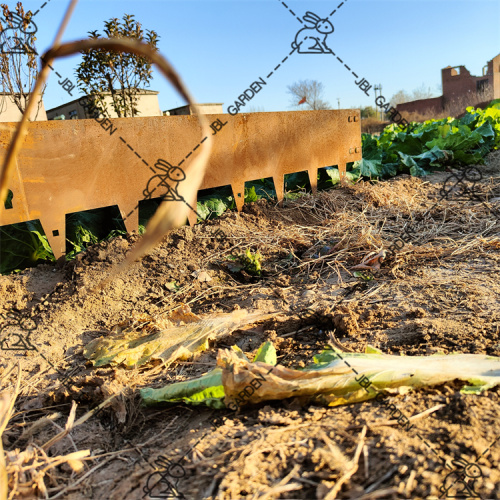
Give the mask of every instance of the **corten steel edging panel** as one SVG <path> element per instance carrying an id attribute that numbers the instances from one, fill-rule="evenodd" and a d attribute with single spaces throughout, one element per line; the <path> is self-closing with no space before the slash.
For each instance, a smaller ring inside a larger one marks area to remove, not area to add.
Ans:
<path id="1" fill-rule="evenodd" d="M 0 225 L 36 219 L 40 220 L 56 258 L 65 252 L 65 214 L 118 204 L 128 231 L 138 228 L 138 201 L 145 198 L 144 192 L 153 191 L 152 198 L 167 194 L 168 188 L 160 185 L 161 178 L 152 171 L 159 158 L 176 167 L 202 139 L 199 124 L 195 116 L 156 117 L 111 119 L 116 131 L 111 135 L 94 120 L 51 121 L 30 123 L 27 137 L 17 160 L 18 172 L 9 187 L 14 192 L 13 209 L 0 208 Z M 238 209 L 243 208 L 244 182 L 267 177 L 273 177 L 279 201 L 283 198 L 283 183 L 285 174 L 308 170 L 312 188 L 316 190 L 317 168 L 336 165 L 344 172 L 346 163 L 361 159 L 361 138 L 359 110 L 330 110 L 320 111 L 207 115 L 210 123 L 218 119 L 227 124 L 214 136 L 214 146 L 201 189 L 231 185 Z M 0 162 L 4 159 L 12 131 L 0 130 Z M 174 186 L 181 197 L 189 175 L 186 179 Z M 192 156 L 182 163 L 181 168 L 187 170 Z M 190 212 L 190 223 L 196 222 L 196 213 Z M 190 199 L 189 204 L 196 208 L 196 199 Z M 6 124 L 13 131 L 17 124 Z"/>

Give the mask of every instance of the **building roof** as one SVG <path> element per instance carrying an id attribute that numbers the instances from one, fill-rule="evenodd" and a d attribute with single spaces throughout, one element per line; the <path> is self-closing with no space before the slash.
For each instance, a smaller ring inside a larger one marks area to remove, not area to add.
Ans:
<path id="1" fill-rule="evenodd" d="M 83 98 L 88 97 L 88 95 L 83 95 L 85 96 L 81 96 L 76 99 L 67 102 L 55 107 L 46 110 L 48 114 L 49 111 L 50 112 L 55 111 L 59 109 L 78 102 L 79 100 Z M 145 89 L 138 89 L 138 94 L 141 95 L 158 95 L 160 91 L 156 91 Z M 111 92 L 102 92 L 103 95 L 111 95 Z"/>
<path id="2" fill-rule="evenodd" d="M 196 103 L 200 106 L 209 106 L 218 105 L 222 106 L 224 104 L 222 103 Z M 174 108 L 171 108 L 167 110 L 163 111 L 164 112 L 169 111 L 173 111 L 188 107 L 189 106 L 190 106 L 189 104 L 185 104 L 185 105 Z"/>

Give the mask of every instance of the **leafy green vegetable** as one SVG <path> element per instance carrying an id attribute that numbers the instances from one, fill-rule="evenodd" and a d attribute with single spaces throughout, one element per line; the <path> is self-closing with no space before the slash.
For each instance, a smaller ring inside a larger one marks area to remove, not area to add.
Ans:
<path id="1" fill-rule="evenodd" d="M 367 272 L 361 271 L 354 271 L 353 274 L 354 276 L 359 278 L 363 280 L 364 281 L 370 281 L 374 279 L 373 275 Z"/>
<path id="2" fill-rule="evenodd" d="M 500 100 L 492 101 L 485 110 L 468 107 L 465 115 L 459 119 L 447 118 L 439 120 L 428 120 L 421 124 L 413 123 L 405 133 L 395 124 L 388 125 L 378 138 L 367 134 L 362 134 L 363 158 L 355 163 L 352 172 L 358 172 L 363 177 L 370 179 L 394 176 L 398 173 L 409 173 L 415 176 L 423 176 L 434 170 L 441 170 L 449 166 L 459 167 L 467 165 L 484 163 L 485 156 L 491 151 L 500 147 Z"/>
<path id="3" fill-rule="evenodd" d="M 98 239 L 93 233 L 81 226 L 77 226 L 75 229 L 75 235 L 73 241 L 67 240 L 72 246 L 73 244 L 73 249 L 68 255 L 69 258 L 86 249 L 87 246 L 89 245 L 98 243 Z"/>
<path id="4" fill-rule="evenodd" d="M 13 197 L 13 193 L 9 188 L 7 195 L 7 197 L 4 204 L 5 209 L 11 209 L 13 208 L 12 201 Z"/>
<path id="5" fill-rule="evenodd" d="M 260 276 L 262 268 L 261 265 L 262 256 L 258 249 L 255 254 L 252 254 L 248 248 L 244 254 L 230 256 L 227 258 L 235 262 L 228 264 L 229 269 L 233 272 L 238 272 L 243 269 L 249 273 L 255 276 Z"/>
<path id="6" fill-rule="evenodd" d="M 194 405 L 205 405 L 212 408 L 219 409 L 226 408 L 223 401 L 225 396 L 222 381 L 222 368 L 216 368 L 197 379 L 169 385 L 160 389 L 145 388 L 140 390 L 140 394 L 144 405 L 149 405 L 156 404 L 160 402 L 171 403 L 185 402 Z"/>
<path id="7" fill-rule="evenodd" d="M 269 364 L 275 366 L 277 363 L 277 355 L 276 350 L 272 342 L 266 341 L 261 345 L 256 354 L 254 358 L 253 362 L 258 362 L 258 361 Z"/>
<path id="8" fill-rule="evenodd" d="M 0 239 L 1 243 L 0 247 L 1 251 L 0 268 L 0 273 L 8 273 L 29 267 L 41 262 L 55 262 L 55 258 L 39 221 L 27 221 L 29 222 L 15 224 L 8 226 L 0 227 Z"/>
<path id="9" fill-rule="evenodd" d="M 274 364 L 275 354 L 270 344 L 260 348 L 254 361 L 250 362 L 239 349 L 226 350 L 219 353 L 217 368 L 197 379 L 170 385 L 160 389 L 142 389 L 141 394 L 144 403 L 149 405 L 161 402 L 176 403 L 181 401 L 197 405 L 204 404 L 213 408 L 225 408 L 224 401 L 237 401 L 238 395 L 245 394 L 240 404 L 254 404 L 265 401 L 299 397 L 304 401 L 327 406 L 335 406 L 366 401 L 387 394 L 406 394 L 409 390 L 437 385 L 458 380 L 469 383 L 460 392 L 467 394 L 477 394 L 500 385 L 500 358 L 478 354 L 439 354 L 428 356 L 407 356 L 389 355 L 369 346 L 364 353 L 346 353 L 331 349 L 326 349 L 314 356 L 311 364 L 301 371 Z M 245 391 L 255 379 L 263 381 L 250 392 Z M 267 370 L 259 361 L 275 366 L 272 370 Z M 265 388 L 260 388 L 265 382 Z"/>
<path id="10" fill-rule="evenodd" d="M 205 405 L 212 408 L 219 409 L 225 408 L 224 399 L 225 398 L 224 387 L 222 383 L 222 369 L 217 367 L 199 378 L 175 384 L 172 384 L 159 389 L 146 388 L 140 390 L 141 397 L 145 405 L 152 405 L 160 402 L 167 403 L 174 403 L 183 402 L 195 405 Z M 264 342 L 260 347 L 255 356 L 253 362 L 261 362 L 275 366 L 277 363 L 277 357 L 276 350 L 272 342 Z M 236 346 L 231 347 L 237 357 L 248 362 L 249 360 L 241 350 Z"/>
<path id="11" fill-rule="evenodd" d="M 340 174 L 337 167 L 329 167 L 325 169 L 326 173 L 331 180 L 331 185 L 334 185 L 340 183 Z M 346 172 L 346 177 L 348 181 L 355 182 L 359 177 L 359 170 L 355 170 L 357 171 L 350 171 Z"/>

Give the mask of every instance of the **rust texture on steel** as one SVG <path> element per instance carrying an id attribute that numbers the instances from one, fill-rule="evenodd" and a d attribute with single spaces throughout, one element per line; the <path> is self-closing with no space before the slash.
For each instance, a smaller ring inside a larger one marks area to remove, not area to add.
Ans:
<path id="1" fill-rule="evenodd" d="M 13 192 L 12 209 L 0 208 L 0 226 L 39 218 L 56 258 L 65 253 L 65 214 L 118 205 L 128 231 L 138 230 L 138 203 L 150 191 L 154 199 L 174 192 L 181 196 L 170 203 L 182 203 L 183 186 L 196 181 L 189 176 L 189 160 L 181 160 L 199 141 L 201 127 L 196 116 L 173 116 L 168 117 L 126 118 L 111 120 L 114 131 L 106 131 L 95 119 L 29 123 L 28 133 L 18 157 L 15 170 L 8 187 Z M 214 136 L 214 147 L 200 189 L 231 185 L 238 211 L 244 206 L 244 182 L 269 177 L 273 179 L 278 199 L 283 200 L 284 174 L 308 171 L 312 191 L 316 192 L 318 168 L 338 165 L 342 177 L 347 163 L 361 159 L 361 138 L 359 110 L 327 110 L 226 115 L 206 115 L 210 124 L 219 119 L 226 125 Z M 162 182 L 155 164 L 177 166 L 180 162 L 188 177 L 168 185 Z M 4 158 L 16 124 L 12 122 L 0 131 L 0 161 Z M 191 224 L 196 223 L 196 214 L 190 210 L 189 219 Z M 196 198 L 185 199 L 192 207 L 196 208 Z"/>

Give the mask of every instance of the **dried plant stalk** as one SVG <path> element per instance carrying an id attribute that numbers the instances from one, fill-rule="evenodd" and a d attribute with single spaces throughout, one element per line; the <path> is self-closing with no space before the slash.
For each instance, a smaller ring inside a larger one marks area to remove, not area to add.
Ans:
<path id="1" fill-rule="evenodd" d="M 11 417 L 15 401 L 19 393 L 21 380 L 21 368 L 19 362 L 17 366 L 18 375 L 14 393 L 10 396 L 4 392 L 0 396 L 0 500 L 7 500 L 8 494 L 8 476 L 3 447 L 2 444 L 2 435 Z M 9 369 L 7 371 L 7 376 L 13 370 Z"/>
<path id="2" fill-rule="evenodd" d="M 95 40 L 81 40 L 56 46 L 47 51 L 42 58 L 44 65 L 33 92 L 37 92 L 47 75 L 47 65 L 56 58 L 66 57 L 86 50 L 100 49 L 131 52 L 149 59 L 172 84 L 186 101 L 195 108 L 202 130 L 202 137 L 206 137 L 189 167 L 190 182 L 186 187 L 185 199 L 189 200 L 193 199 L 201 184 L 212 145 L 212 138 L 206 118 L 200 114 L 196 103 L 176 72 L 167 60 L 154 49 L 145 43 L 130 39 L 97 39 Z M 163 202 L 147 226 L 145 235 L 132 250 L 123 263 L 118 265 L 110 271 L 109 277 L 99 283 L 94 290 L 100 289 L 135 261 L 147 253 L 154 245 L 160 241 L 167 231 L 183 224 L 187 217 L 189 209 L 187 203 L 180 206 Z M 12 171 L 15 160 L 21 144 L 20 139 L 26 135 L 26 125 L 28 108 L 9 148 L 0 179 L 0 199 L 5 199 L 7 191 L 7 183 Z"/>

